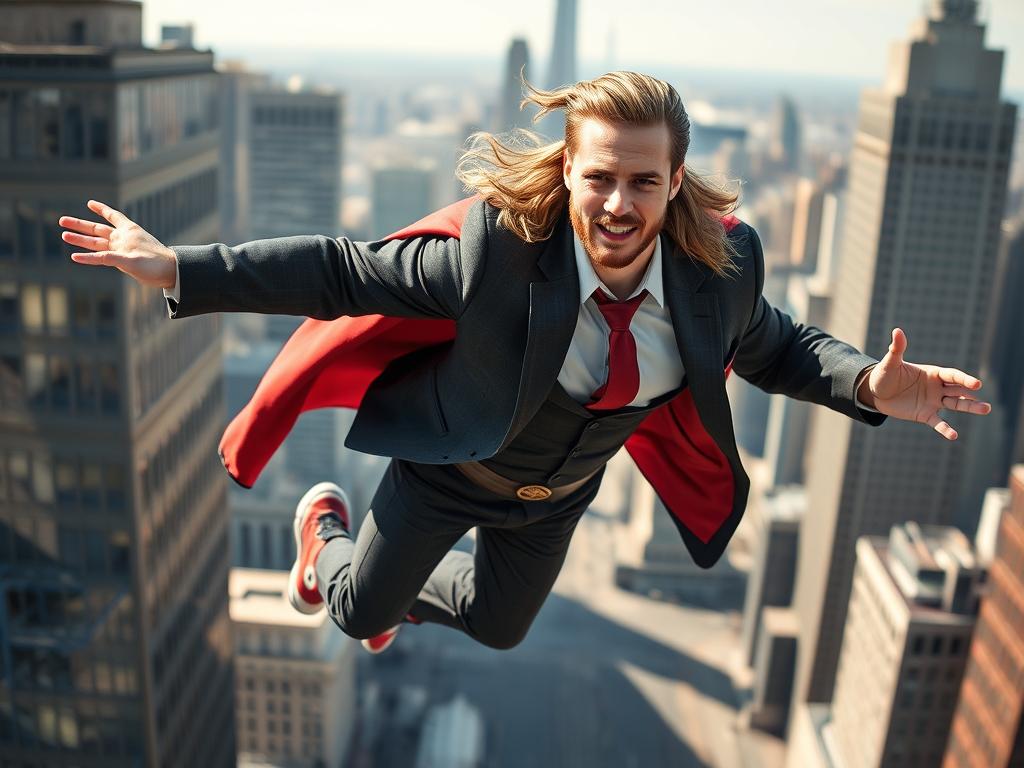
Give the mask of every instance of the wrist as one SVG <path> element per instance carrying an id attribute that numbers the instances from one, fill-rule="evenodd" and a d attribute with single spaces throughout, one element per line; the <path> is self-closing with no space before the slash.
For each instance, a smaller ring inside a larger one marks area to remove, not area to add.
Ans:
<path id="1" fill-rule="evenodd" d="M 873 409 L 877 407 L 875 399 L 870 388 L 870 373 L 874 366 L 869 366 L 861 375 L 856 393 L 856 399 L 860 404 Z"/>
<path id="2" fill-rule="evenodd" d="M 177 275 L 178 267 L 176 254 L 171 248 L 165 247 L 163 261 L 165 266 L 161 270 L 160 287 L 167 290 L 173 290 L 177 283 Z"/>

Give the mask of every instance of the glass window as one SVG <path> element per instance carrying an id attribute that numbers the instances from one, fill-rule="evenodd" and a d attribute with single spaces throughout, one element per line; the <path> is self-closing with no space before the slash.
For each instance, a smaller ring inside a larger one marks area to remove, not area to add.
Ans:
<path id="1" fill-rule="evenodd" d="M 12 95 L 11 108 L 13 119 L 13 133 L 14 157 L 20 159 L 33 159 L 35 148 L 35 114 L 30 93 L 26 90 L 15 90 Z"/>
<path id="2" fill-rule="evenodd" d="M 71 364 L 69 360 L 61 356 L 54 355 L 49 358 L 50 405 L 53 409 L 63 411 L 69 410 L 71 401 Z"/>
<path id="3" fill-rule="evenodd" d="M 98 298 L 96 305 L 97 313 L 97 318 L 96 329 L 98 337 L 102 339 L 111 339 L 115 337 L 116 333 L 116 303 L 113 295 L 103 295 Z"/>
<path id="4" fill-rule="evenodd" d="M 113 574 L 126 575 L 130 572 L 130 537 L 127 531 L 114 531 L 110 535 L 111 566 Z"/>
<path id="5" fill-rule="evenodd" d="M 51 463 L 49 456 L 37 453 L 34 457 L 32 464 L 33 495 L 36 501 L 43 503 L 52 503 L 55 497 Z"/>
<path id="6" fill-rule="evenodd" d="M 120 465 L 108 464 L 104 466 L 104 483 L 107 512 L 116 512 L 123 511 L 125 507 L 125 473 Z"/>
<path id="7" fill-rule="evenodd" d="M 40 353 L 28 353 L 25 357 L 25 386 L 27 398 L 30 405 L 37 406 L 44 405 L 46 400 L 46 357 Z"/>
<path id="8" fill-rule="evenodd" d="M 120 390 L 117 367 L 112 363 L 98 363 L 97 372 L 100 388 L 100 404 L 102 412 L 108 414 L 117 414 L 120 406 Z"/>
<path id="9" fill-rule="evenodd" d="M 89 529 L 84 531 L 85 553 L 86 568 L 90 571 L 96 573 L 102 573 L 106 572 L 106 557 L 104 537 L 103 532 L 98 530 Z"/>
<path id="10" fill-rule="evenodd" d="M 109 155 L 109 116 L 111 112 L 111 99 L 109 93 L 98 93 L 91 96 L 89 106 L 89 135 L 90 157 L 94 159 L 107 159 Z"/>
<path id="11" fill-rule="evenodd" d="M 57 503 L 65 507 L 74 507 L 77 503 L 77 488 L 78 484 L 76 463 L 69 460 L 57 460 L 54 466 L 54 473 L 56 497 Z"/>
<path id="12" fill-rule="evenodd" d="M 0 89 L 0 159 L 9 159 L 12 153 L 11 140 L 12 110 L 11 101 L 12 103 L 11 94 L 8 90 Z"/>
<path id="13" fill-rule="evenodd" d="M 13 206 L 11 202 L 6 200 L 0 200 L 0 259 L 5 260 L 13 258 L 14 254 L 14 219 Z M 4 95 L 0 90 L 0 99 Z M 2 115 L 0 115 L 0 120 L 2 120 Z"/>
<path id="14" fill-rule="evenodd" d="M 8 463 L 8 474 L 10 482 L 10 497 L 12 501 L 26 501 L 30 500 L 29 469 L 29 458 L 27 453 L 20 451 L 13 451 L 9 454 Z"/>
<path id="15" fill-rule="evenodd" d="M 90 413 L 95 411 L 98 389 L 95 375 L 92 364 L 86 361 L 77 361 L 74 367 L 74 383 L 76 408 L 79 412 Z"/>
<path id="16" fill-rule="evenodd" d="M 37 113 L 38 145 L 38 157 L 45 159 L 52 159 L 59 157 L 59 145 L 60 105 L 59 100 L 60 92 L 53 88 L 44 88 L 35 91 Z"/>
<path id="17" fill-rule="evenodd" d="M 61 564 L 69 568 L 78 569 L 84 565 L 84 556 L 80 529 L 61 523 L 58 527 L 58 551 Z"/>
<path id="18" fill-rule="evenodd" d="M 81 495 L 81 502 L 84 508 L 88 510 L 98 510 L 100 506 L 101 478 L 101 474 L 100 465 L 93 463 L 85 463 L 82 468 L 82 476 L 80 489 Z"/>
<path id="19" fill-rule="evenodd" d="M 66 159 L 77 160 L 85 158 L 85 111 L 80 94 L 74 91 L 65 91 L 63 95 L 62 148 L 62 156 Z"/>
<path id="20" fill-rule="evenodd" d="M 15 225 L 17 236 L 17 252 L 22 258 L 35 259 L 39 252 L 38 229 L 38 215 L 34 207 L 27 203 L 22 202 L 15 205 Z"/>
<path id="21" fill-rule="evenodd" d="M 12 281 L 0 281 L 0 333 L 12 334 L 17 332 L 19 327 L 18 317 L 20 312 L 17 285 Z"/>
<path id="22" fill-rule="evenodd" d="M 46 308 L 48 328 L 51 334 L 60 335 L 66 335 L 68 330 L 68 313 L 67 290 L 61 286 L 48 286 L 46 290 Z"/>
<path id="23" fill-rule="evenodd" d="M 24 284 L 21 289 L 21 315 L 22 327 L 29 333 L 41 333 L 44 327 L 42 290 L 38 284 Z"/>

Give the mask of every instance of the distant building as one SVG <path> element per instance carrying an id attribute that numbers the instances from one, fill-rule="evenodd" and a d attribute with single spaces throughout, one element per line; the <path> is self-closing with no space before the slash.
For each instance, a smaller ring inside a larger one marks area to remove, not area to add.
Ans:
<path id="1" fill-rule="evenodd" d="M 507 56 L 503 85 L 495 130 L 499 132 L 507 131 L 517 128 L 532 128 L 532 111 L 519 108 L 524 96 L 522 77 L 529 77 L 529 53 L 526 39 L 516 38 L 511 42 Z"/>
<path id="2" fill-rule="evenodd" d="M 433 210 L 437 177 L 437 166 L 432 160 L 404 161 L 396 160 L 382 164 L 372 170 L 372 239 L 382 238 L 417 221 Z"/>
<path id="3" fill-rule="evenodd" d="M 229 557 L 227 480 L 215 454 L 225 411 L 221 391 L 221 329 L 218 315 L 169 322 L 160 291 L 142 287 L 115 271 L 70 265 L 56 222 L 61 212 L 96 220 L 83 204 L 94 197 L 121 209 L 164 242 L 211 242 L 218 237 L 217 83 L 210 51 L 143 48 L 141 2 L 46 2 L 0 1 L 0 363 L 0 659 L 0 764 L 183 768 L 235 766 L 234 687 L 227 591 Z"/>
<path id="4" fill-rule="evenodd" d="M 1011 472 L 1009 509 L 1003 514 L 999 530 L 997 554 L 989 569 L 989 578 L 970 650 L 969 659 L 954 718 L 943 768 L 1012 768 L 1024 764 L 1024 620 L 1024 465 L 1016 465 Z"/>
<path id="5" fill-rule="evenodd" d="M 772 143 L 770 153 L 773 161 L 779 165 L 783 170 L 791 172 L 799 172 L 802 156 L 802 130 L 798 110 L 792 99 L 787 96 L 781 96 L 777 102 L 772 127 Z"/>
<path id="6" fill-rule="evenodd" d="M 235 638 L 236 690 L 236 714 L 240 766 L 273 765 L 295 768 L 338 768 L 343 765 L 351 745 L 356 719 L 356 642 L 340 631 L 328 618 L 325 610 L 311 616 L 295 611 L 286 599 L 288 573 L 233 567 L 230 577 L 230 614 Z"/>
<path id="7" fill-rule="evenodd" d="M 575 84 L 577 80 L 577 0 L 556 0 L 556 12 L 546 88 L 554 89 Z M 538 132 L 552 140 L 564 139 L 565 121 L 564 113 L 559 110 L 545 116 L 534 126 Z"/>
<path id="8" fill-rule="evenodd" d="M 249 90 L 248 97 L 249 180 L 250 184 L 247 239 L 253 239 L 293 235 L 323 235 L 336 238 L 340 233 L 341 169 L 343 123 L 343 104 L 341 96 L 335 93 L 277 90 Z"/>
<path id="9" fill-rule="evenodd" d="M 843 238 L 829 331 L 871 355 L 881 356 L 889 345 L 893 327 L 903 327 L 909 338 L 911 359 L 941 361 L 972 372 L 979 370 L 988 311 L 996 293 L 993 280 L 1015 120 L 1015 106 L 999 98 L 1003 52 L 984 48 L 984 27 L 975 20 L 975 2 L 937 1 L 915 27 L 910 41 L 895 45 L 885 86 L 864 91 L 850 168 Z M 794 704 L 831 700 L 853 580 L 855 542 L 861 535 L 884 535 L 893 525 L 912 518 L 928 524 L 955 525 L 972 535 L 981 499 L 965 496 L 964 458 L 974 449 L 976 432 L 990 427 L 971 417 L 950 416 L 960 434 L 956 443 L 943 440 L 923 425 L 889 421 L 882 430 L 867 429 L 828 409 L 816 409 L 810 442 L 808 480 L 809 515 L 802 536 L 794 606 L 800 617 L 801 632 Z"/>

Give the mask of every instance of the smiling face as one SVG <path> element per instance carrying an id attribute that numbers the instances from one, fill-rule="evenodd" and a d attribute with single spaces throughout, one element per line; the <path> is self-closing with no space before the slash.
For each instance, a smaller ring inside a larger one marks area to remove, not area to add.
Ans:
<path id="1" fill-rule="evenodd" d="M 654 249 L 655 240 L 663 226 L 668 203 L 678 193 L 684 173 L 682 164 L 674 173 L 671 168 L 669 129 L 664 123 L 642 126 L 614 123 L 588 118 L 580 123 L 574 152 L 565 151 L 563 159 L 563 176 L 570 193 L 569 208 L 571 222 L 599 274 L 604 270 L 645 269 Z"/>

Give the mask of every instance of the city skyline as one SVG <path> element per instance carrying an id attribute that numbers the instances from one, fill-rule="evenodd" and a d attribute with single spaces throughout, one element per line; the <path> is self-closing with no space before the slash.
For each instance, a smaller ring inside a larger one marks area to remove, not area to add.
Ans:
<path id="1" fill-rule="evenodd" d="M 773 7 L 747 0 L 731 3 L 729 19 L 744 18 L 746 23 L 728 25 L 728 46 L 721 34 L 708 34 L 707 29 L 723 30 L 721 14 L 708 3 L 681 9 L 665 0 L 655 0 L 630 8 L 629 25 L 616 23 L 613 6 L 606 0 L 589 0 L 579 5 L 578 54 L 582 69 L 607 66 L 609 30 L 615 30 L 615 66 L 634 69 L 674 67 L 744 72 L 813 73 L 821 76 L 871 80 L 881 79 L 891 40 L 902 38 L 928 3 L 911 0 L 895 3 L 878 0 L 794 0 L 781 15 Z M 160 24 L 194 22 L 196 45 L 201 48 L 212 47 L 220 57 L 275 50 L 316 51 L 378 56 L 385 53 L 423 57 L 488 56 L 495 60 L 494 76 L 500 76 L 500 67 L 511 36 L 525 38 L 542 72 L 546 72 L 551 50 L 554 3 L 550 0 L 523 0 L 518 4 L 489 8 L 486 26 L 453 0 L 425 5 L 411 4 L 396 16 L 394 7 L 376 4 L 345 8 L 343 14 L 325 0 L 308 0 L 300 16 L 289 6 L 261 6 L 249 13 L 248 24 L 238 25 L 237 10 L 192 0 L 151 0 L 144 5 L 146 42 L 158 44 Z M 1012 42 L 1024 38 L 1024 4 L 1011 0 L 989 0 L 981 4 L 980 18 L 987 27 L 986 46 L 1008 51 L 1004 86 L 1009 92 L 1024 91 L 1024 57 L 1014 57 Z"/>

